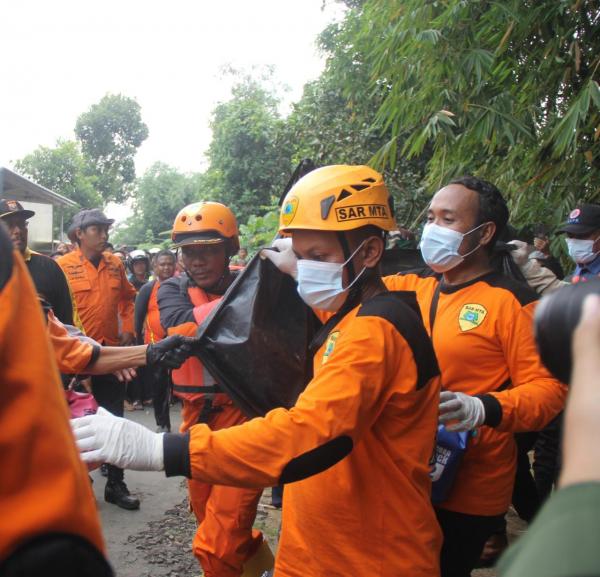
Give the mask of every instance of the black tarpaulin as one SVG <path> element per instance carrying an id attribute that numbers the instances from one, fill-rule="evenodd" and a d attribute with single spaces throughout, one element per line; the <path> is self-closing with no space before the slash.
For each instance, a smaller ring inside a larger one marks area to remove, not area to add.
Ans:
<path id="1" fill-rule="evenodd" d="M 248 417 L 260 416 L 277 407 L 292 407 L 305 385 L 309 371 L 308 345 L 320 323 L 298 295 L 295 281 L 289 276 L 282 273 L 268 260 L 263 260 L 257 255 L 250 262 L 224 296 L 213 312 L 199 328 L 198 357 L 222 388 Z"/>

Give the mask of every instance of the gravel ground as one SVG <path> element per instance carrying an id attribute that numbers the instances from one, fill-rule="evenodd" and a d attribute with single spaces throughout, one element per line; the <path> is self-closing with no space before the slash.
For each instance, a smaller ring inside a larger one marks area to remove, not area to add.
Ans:
<path id="1" fill-rule="evenodd" d="M 167 510 L 162 518 L 151 522 L 142 530 L 128 537 L 126 546 L 136 550 L 145 560 L 149 567 L 146 571 L 140 573 L 138 577 L 186 577 L 202 575 L 198 564 L 191 551 L 190 544 L 196 529 L 195 517 L 189 511 L 187 498 L 171 509 Z M 263 531 L 273 551 L 277 547 L 277 534 L 280 518 L 280 511 L 267 509 L 265 505 L 270 501 L 270 494 L 267 489 L 257 511 L 256 527 Z"/>

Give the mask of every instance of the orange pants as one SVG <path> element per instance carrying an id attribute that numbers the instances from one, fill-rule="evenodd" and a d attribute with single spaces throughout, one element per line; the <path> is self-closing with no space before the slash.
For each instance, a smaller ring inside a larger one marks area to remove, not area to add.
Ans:
<path id="1" fill-rule="evenodd" d="M 262 489 L 246 489 L 208 484 L 189 479 L 188 484 L 190 504 L 198 522 L 198 527 L 192 545 L 194 554 L 202 567 L 206 577 L 238 577 L 242 574 L 244 563 L 253 556 L 263 540 L 262 533 L 252 529 Z M 218 411 L 209 416 L 207 423 L 212 430 L 223 429 L 243 423 L 248 419 L 229 400 L 224 404 L 219 404 L 220 399 L 214 403 Z M 197 422 L 203 404 L 184 402 L 182 411 L 183 423 L 180 430 L 184 431 Z"/>

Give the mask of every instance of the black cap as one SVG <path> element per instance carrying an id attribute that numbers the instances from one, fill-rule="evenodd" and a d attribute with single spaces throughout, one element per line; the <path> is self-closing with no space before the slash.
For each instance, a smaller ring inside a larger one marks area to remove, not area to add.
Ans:
<path id="1" fill-rule="evenodd" d="M 557 231 L 557 233 L 588 234 L 600 229 L 600 205 L 592 204 L 581 204 L 570 213 L 567 220 Z"/>
<path id="2" fill-rule="evenodd" d="M 15 215 L 21 216 L 25 219 L 29 219 L 35 215 L 35 212 L 30 210 L 24 209 L 22 205 L 16 200 L 6 199 L 0 199 L 0 218 L 3 218 Z"/>
<path id="3" fill-rule="evenodd" d="M 68 237 L 74 242 L 75 240 L 75 232 L 78 228 L 83 229 L 92 225 L 106 225 L 110 226 L 114 223 L 114 219 L 108 219 L 100 209 L 84 209 L 77 213 L 73 218 L 67 232 Z"/>

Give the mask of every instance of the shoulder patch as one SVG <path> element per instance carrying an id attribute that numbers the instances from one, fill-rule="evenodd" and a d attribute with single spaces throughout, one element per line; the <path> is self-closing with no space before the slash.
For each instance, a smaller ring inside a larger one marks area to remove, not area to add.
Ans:
<path id="1" fill-rule="evenodd" d="M 336 343 L 340 335 L 340 331 L 338 330 L 330 333 L 326 341 L 325 348 L 322 359 L 322 364 L 326 363 L 333 352 L 335 348 Z"/>
<path id="2" fill-rule="evenodd" d="M 382 318 L 392 324 L 410 346 L 417 366 L 417 389 L 424 387 L 433 377 L 438 376 L 440 372 L 431 341 L 426 331 L 420 312 L 415 293 L 407 291 L 395 291 L 381 294 L 364 303 L 358 311 L 357 316 L 370 316 Z"/>
<path id="3" fill-rule="evenodd" d="M 13 252 L 13 245 L 5 229 L 4 225 L 0 225 L 0 291 L 2 291 L 10 279 L 12 275 L 14 261 Z"/>
<path id="4" fill-rule="evenodd" d="M 520 282 L 500 273 L 489 274 L 484 281 L 490 286 L 507 290 L 518 300 L 522 307 L 539 300 L 539 295 L 527 284 Z"/>

